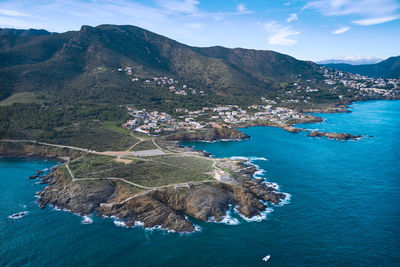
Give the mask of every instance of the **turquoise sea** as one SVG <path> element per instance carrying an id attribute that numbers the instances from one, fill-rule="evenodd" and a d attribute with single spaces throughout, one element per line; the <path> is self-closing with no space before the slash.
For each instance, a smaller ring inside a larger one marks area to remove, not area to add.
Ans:
<path id="1" fill-rule="evenodd" d="M 365 135 L 360 141 L 341 141 L 311 138 L 302 133 L 292 134 L 278 128 L 256 127 L 242 130 L 253 138 L 247 141 L 185 144 L 211 153 L 216 157 L 242 156 L 252 158 L 263 157 L 269 160 L 252 160 L 265 171 L 263 175 L 267 180 L 279 184 L 281 192 L 291 193 L 290 203 L 281 207 L 273 207 L 266 220 L 259 222 L 247 222 L 234 214 L 241 224 L 231 226 L 223 224 L 195 222 L 202 228 L 201 232 L 185 235 L 155 230 L 117 227 L 111 219 L 103 219 L 93 216 L 93 224 L 82 224 L 82 218 L 70 213 L 47 208 L 41 211 L 35 202 L 34 193 L 44 187 L 26 178 L 40 170 L 58 163 L 50 161 L 15 158 L 0 158 L 0 266 L 236 266 L 399 266 L 400 262 L 400 101 L 370 101 L 351 105 L 352 114 L 320 114 L 326 119 L 323 123 L 303 125 L 299 127 Z M 9 219 L 8 216 L 21 211 L 30 211 L 21 219 Z M 268 254 L 272 256 L 266 264 L 261 259 Z"/>

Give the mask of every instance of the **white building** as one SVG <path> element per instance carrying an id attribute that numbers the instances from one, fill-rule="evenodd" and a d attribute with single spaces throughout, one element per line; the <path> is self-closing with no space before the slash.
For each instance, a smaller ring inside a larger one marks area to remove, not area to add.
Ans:
<path id="1" fill-rule="evenodd" d="M 220 171 L 215 171 L 214 175 L 216 180 L 223 181 L 231 181 L 231 178 L 229 173 L 225 171 L 219 170 Z"/>

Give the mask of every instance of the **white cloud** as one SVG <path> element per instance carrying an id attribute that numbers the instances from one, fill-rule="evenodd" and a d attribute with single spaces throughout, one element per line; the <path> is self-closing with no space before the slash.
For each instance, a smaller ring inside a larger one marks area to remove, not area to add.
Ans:
<path id="1" fill-rule="evenodd" d="M 395 20 L 399 19 L 400 17 L 399 15 L 394 15 L 396 16 L 390 16 L 374 18 L 370 18 L 358 20 L 352 21 L 352 23 L 359 25 L 365 26 L 379 24 Z"/>
<path id="2" fill-rule="evenodd" d="M 289 26 L 284 26 L 274 21 L 270 21 L 270 22 L 264 24 L 265 29 L 270 35 L 268 39 L 269 44 L 276 45 L 290 46 L 295 44 L 298 42 L 297 38 L 300 33 L 300 32 L 294 30 Z"/>
<path id="3" fill-rule="evenodd" d="M 205 25 L 202 23 L 190 23 L 186 25 L 187 28 L 195 30 L 200 30 L 204 29 Z"/>
<path id="4" fill-rule="evenodd" d="M 17 17 L 29 17 L 29 15 L 22 13 L 17 11 L 4 9 L 0 9 L 0 15 L 3 15 Z"/>
<path id="5" fill-rule="evenodd" d="M 308 2 L 303 8 L 303 10 L 308 9 L 313 9 L 317 10 L 322 14 L 328 16 L 339 16 L 354 15 L 362 17 L 360 20 L 355 20 L 354 23 L 360 25 L 370 25 L 383 23 L 400 18 L 398 12 L 400 5 L 396 0 L 319 0 Z"/>
<path id="6" fill-rule="evenodd" d="M 236 6 L 238 7 L 236 8 L 239 13 L 243 13 L 247 11 L 247 9 L 245 5 L 244 4 L 240 4 Z"/>
<path id="7" fill-rule="evenodd" d="M 336 34 L 341 34 L 348 31 L 349 29 L 350 31 L 350 27 L 342 27 L 338 29 L 332 32 L 332 33 L 338 35 Z"/>
<path id="8" fill-rule="evenodd" d="M 182 13 L 190 13 L 188 14 L 195 13 L 197 10 L 197 6 L 200 2 L 196 0 L 185 0 L 181 1 L 177 0 L 161 0 L 157 1 L 160 7 L 164 8 L 165 10 Z"/>
<path id="9" fill-rule="evenodd" d="M 291 23 L 290 22 L 298 20 L 298 15 L 294 13 L 292 14 L 290 14 L 287 20 L 287 23 Z"/>

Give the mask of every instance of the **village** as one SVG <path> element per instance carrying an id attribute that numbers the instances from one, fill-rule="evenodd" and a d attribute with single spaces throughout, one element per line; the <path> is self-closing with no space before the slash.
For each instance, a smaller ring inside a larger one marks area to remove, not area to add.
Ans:
<path id="1" fill-rule="evenodd" d="M 393 79 L 373 78 L 356 74 L 349 73 L 337 70 L 327 68 L 323 68 L 323 73 L 325 78 L 324 82 L 329 85 L 336 87 L 339 85 L 343 85 L 351 90 L 352 89 L 358 90 L 358 95 L 363 96 L 371 96 L 375 95 L 382 96 L 392 96 L 400 94 L 400 79 Z"/>
<path id="2" fill-rule="evenodd" d="M 319 92 L 321 89 L 313 88 L 308 85 L 293 83 L 291 89 L 284 92 L 283 96 L 272 99 L 261 97 L 260 104 L 256 104 L 244 107 L 240 107 L 236 105 L 226 105 L 214 107 L 203 107 L 198 110 L 192 110 L 177 108 L 175 114 L 173 115 L 157 110 L 149 110 L 137 108 L 133 106 L 126 106 L 128 114 L 132 117 L 122 126 L 133 131 L 139 132 L 150 135 L 159 135 L 184 130 L 196 130 L 208 127 L 229 127 L 239 123 L 244 124 L 250 122 L 264 121 L 279 125 L 285 125 L 290 124 L 290 121 L 304 119 L 306 115 L 291 108 L 296 104 L 309 102 L 313 94 Z M 328 68 L 321 68 L 320 70 L 324 77 L 324 83 L 330 86 L 334 90 L 341 88 L 347 88 L 347 91 L 353 93 L 355 97 L 390 97 L 400 95 L 400 79 L 393 79 L 373 78 L 345 72 Z M 195 89 L 174 79 L 165 76 L 141 78 L 134 76 L 132 67 L 124 67 L 116 70 L 129 76 L 133 83 L 142 83 L 145 85 L 161 87 L 173 94 L 182 96 L 193 95 L 204 95 L 204 91 Z M 338 99 L 343 99 L 344 95 L 337 95 Z"/>
<path id="3" fill-rule="evenodd" d="M 131 107 L 126 108 L 132 118 L 122 126 L 128 129 L 150 135 L 156 135 L 183 130 L 197 130 L 209 126 L 217 128 L 222 127 L 228 127 L 232 124 L 261 121 L 267 121 L 283 125 L 294 119 L 303 119 L 305 115 L 285 107 L 274 107 L 270 105 L 254 105 L 243 108 L 233 105 L 218 106 L 213 108 L 207 107 L 203 107 L 201 110 L 191 111 L 187 109 L 176 109 L 178 116 L 173 116 L 164 112 L 154 111 L 148 111 L 145 109 L 138 109 Z"/>

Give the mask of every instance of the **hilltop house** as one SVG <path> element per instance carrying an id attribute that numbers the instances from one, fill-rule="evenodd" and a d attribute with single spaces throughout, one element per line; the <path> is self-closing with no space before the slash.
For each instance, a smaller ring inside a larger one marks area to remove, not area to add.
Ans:
<path id="1" fill-rule="evenodd" d="M 214 176 L 216 180 L 223 181 L 231 181 L 231 178 L 229 173 L 225 171 L 219 170 L 217 171 L 215 171 Z"/>

